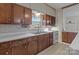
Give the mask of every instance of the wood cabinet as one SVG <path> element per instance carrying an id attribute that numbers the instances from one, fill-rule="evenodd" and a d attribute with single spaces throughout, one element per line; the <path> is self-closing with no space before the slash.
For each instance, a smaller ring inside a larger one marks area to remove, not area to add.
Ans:
<path id="1" fill-rule="evenodd" d="M 71 43 L 74 39 L 77 33 L 69 32 L 68 33 L 68 43 Z"/>
<path id="2" fill-rule="evenodd" d="M 67 44 L 68 38 L 68 33 L 66 32 L 62 32 L 62 42 L 66 42 Z"/>
<path id="3" fill-rule="evenodd" d="M 30 37 L 32 38 L 28 38 L 28 55 L 33 55 L 37 53 L 37 39 L 39 38 L 35 37 Z"/>
<path id="4" fill-rule="evenodd" d="M 55 26 L 55 18 L 56 17 L 52 16 L 46 14 L 44 15 L 43 16 L 43 22 L 44 20 L 43 24 L 45 21 L 46 24 L 44 25 L 48 25 Z"/>
<path id="5" fill-rule="evenodd" d="M 12 54 L 11 49 L 12 48 L 8 48 L 0 50 L 0 55 L 11 55 Z"/>
<path id="6" fill-rule="evenodd" d="M 24 20 L 23 23 L 27 25 L 32 24 L 32 10 L 29 8 L 25 8 L 24 16 Z"/>
<path id="7" fill-rule="evenodd" d="M 48 47 L 49 45 L 49 35 L 47 34 L 42 35 L 38 36 L 38 50 L 39 52 Z"/>
<path id="8" fill-rule="evenodd" d="M 48 34 L 43 34 L 39 35 L 26 38 L 18 39 L 19 40 L 14 40 L 6 42 L 0 43 L 0 55 L 34 55 L 43 50 L 50 46 L 51 46 L 53 41 L 52 42 L 53 38 L 52 40 L 52 35 L 51 34 L 53 33 L 46 33 Z"/>
<path id="9" fill-rule="evenodd" d="M 53 26 L 55 26 L 55 17 L 53 16 L 49 17 L 51 18 L 50 21 L 51 19 L 50 24 Z"/>
<path id="10" fill-rule="evenodd" d="M 12 42 L 12 47 L 11 45 L 12 49 L 12 55 L 23 55 L 27 54 L 27 48 L 26 50 L 27 46 L 28 45 L 24 45 L 26 44 L 21 41 L 21 40 L 17 40 Z"/>
<path id="11" fill-rule="evenodd" d="M 75 37 L 77 33 L 71 32 L 62 32 L 62 41 L 66 43 L 72 43 L 72 42 Z"/>
<path id="12" fill-rule="evenodd" d="M 11 4 L 7 3 L 0 3 L 0 24 L 10 24 L 11 20 Z"/>
<path id="13" fill-rule="evenodd" d="M 2 42 L 4 43 L 0 43 L 0 55 L 11 55 L 11 53 L 10 42 Z"/>
<path id="14" fill-rule="evenodd" d="M 13 13 L 12 11 L 13 17 L 13 23 L 16 24 L 20 24 L 21 22 L 24 18 L 24 7 L 20 6 L 16 4 L 13 4 L 13 11 L 12 9 Z"/>
<path id="15" fill-rule="evenodd" d="M 30 8 L 26 8 L 26 7 L 15 4 L 7 3 L 0 3 L 0 24 L 18 24 L 27 25 L 32 24 L 32 10 Z"/>
<path id="16" fill-rule="evenodd" d="M 53 33 L 49 33 L 49 44 L 50 46 L 53 45 Z"/>

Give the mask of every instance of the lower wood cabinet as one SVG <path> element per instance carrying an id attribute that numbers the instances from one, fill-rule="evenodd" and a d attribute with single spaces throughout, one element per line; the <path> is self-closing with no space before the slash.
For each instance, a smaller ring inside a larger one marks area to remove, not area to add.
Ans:
<path id="1" fill-rule="evenodd" d="M 28 39 L 28 55 L 33 55 L 37 53 L 37 39 L 39 38 L 35 37 L 32 37 Z"/>
<path id="2" fill-rule="evenodd" d="M 11 55 L 11 53 L 10 42 L 2 42 L 4 43 L 0 43 L 0 55 Z"/>
<path id="3" fill-rule="evenodd" d="M 66 43 L 70 43 L 68 44 L 72 43 L 72 42 L 74 39 L 77 33 L 73 32 L 62 32 L 62 41 Z"/>
<path id="4" fill-rule="evenodd" d="M 48 34 L 44 34 L 30 37 L 26 38 L 24 38 L 16 40 L 6 42 L 0 43 L 0 55 L 34 55 L 48 47 L 52 45 L 53 43 L 52 33 L 46 33 Z"/>
<path id="5" fill-rule="evenodd" d="M 53 33 L 49 33 L 49 44 L 50 46 L 53 45 Z"/>
<path id="6" fill-rule="evenodd" d="M 66 32 L 62 32 L 62 42 L 68 43 L 68 33 Z"/>
<path id="7" fill-rule="evenodd" d="M 44 40 L 43 36 L 40 35 L 38 38 L 38 50 L 39 52 L 43 50 L 44 48 L 44 42 L 45 38 Z M 39 38 L 40 38 L 40 39 L 39 40 Z"/>
<path id="8" fill-rule="evenodd" d="M 11 48 L 8 48 L 0 50 L 0 55 L 11 55 L 12 53 Z"/>
<path id="9" fill-rule="evenodd" d="M 39 52 L 48 47 L 49 45 L 49 34 L 46 34 L 38 36 L 39 37 L 38 40 L 38 50 Z"/>
<path id="10" fill-rule="evenodd" d="M 16 40 L 11 42 L 11 48 L 12 48 L 12 55 L 26 55 L 28 52 L 27 52 L 27 42 L 26 39 L 20 39 L 20 40 Z M 25 40 L 23 41 L 23 40 Z M 25 42 L 24 42 L 25 41 Z"/>
<path id="11" fill-rule="evenodd" d="M 12 55 L 26 55 L 27 53 L 25 48 L 26 47 L 21 45 L 19 46 L 12 47 Z"/>

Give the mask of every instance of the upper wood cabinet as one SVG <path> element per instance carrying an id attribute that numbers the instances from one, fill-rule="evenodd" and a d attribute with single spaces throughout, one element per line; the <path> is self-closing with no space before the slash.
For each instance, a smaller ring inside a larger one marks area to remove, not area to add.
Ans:
<path id="1" fill-rule="evenodd" d="M 0 24 L 9 24 L 11 21 L 11 4 L 7 3 L 0 3 Z"/>
<path id="2" fill-rule="evenodd" d="M 24 19 L 24 24 L 28 25 L 31 24 L 32 24 L 32 10 L 29 8 L 25 8 Z"/>
<path id="3" fill-rule="evenodd" d="M 50 25 L 55 26 L 55 21 L 56 21 L 54 16 L 51 16 L 50 19 Z"/>
<path id="4" fill-rule="evenodd" d="M 26 25 L 32 24 L 32 10 L 29 8 L 24 7 L 16 4 L 2 3 L 0 3 L 0 24 L 21 24 L 25 25 L 28 24 Z"/>
<path id="5" fill-rule="evenodd" d="M 48 25 L 55 26 L 55 17 L 53 16 L 51 16 L 47 14 L 45 15 L 43 15 L 43 22 L 44 20 L 43 24 L 45 21 L 45 25 Z"/>
<path id="6" fill-rule="evenodd" d="M 24 18 L 24 7 L 14 4 L 13 5 L 13 23 L 16 24 L 20 24 L 21 22 Z"/>

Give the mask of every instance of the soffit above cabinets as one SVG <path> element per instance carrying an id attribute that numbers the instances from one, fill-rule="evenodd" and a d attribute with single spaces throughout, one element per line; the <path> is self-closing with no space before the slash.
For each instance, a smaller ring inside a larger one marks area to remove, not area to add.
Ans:
<path id="1" fill-rule="evenodd" d="M 62 8 L 73 4 L 75 3 L 46 3 L 47 5 L 53 8 L 57 9 Z"/>

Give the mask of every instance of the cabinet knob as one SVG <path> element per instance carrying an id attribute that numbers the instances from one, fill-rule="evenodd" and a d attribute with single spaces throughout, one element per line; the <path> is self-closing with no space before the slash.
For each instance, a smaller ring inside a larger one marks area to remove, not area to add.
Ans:
<path id="1" fill-rule="evenodd" d="M 25 47 L 26 49 L 26 46 Z"/>
<path id="2" fill-rule="evenodd" d="M 8 55 L 8 52 L 5 53 Z"/>

